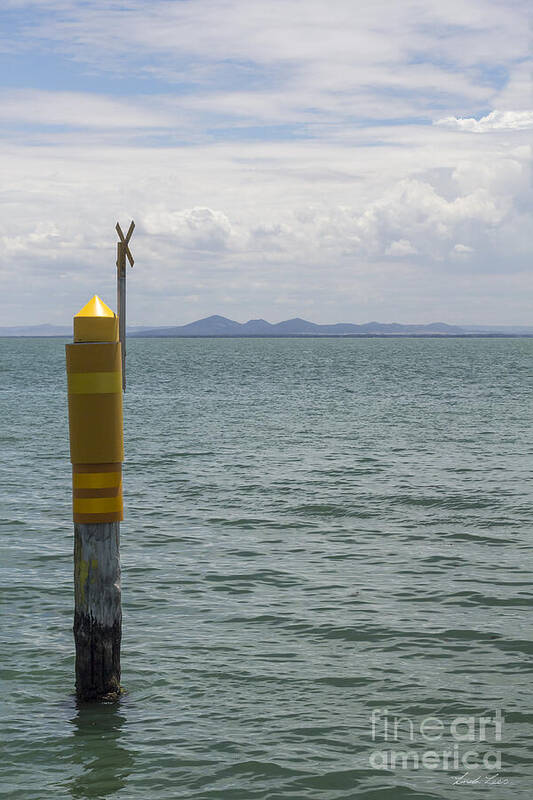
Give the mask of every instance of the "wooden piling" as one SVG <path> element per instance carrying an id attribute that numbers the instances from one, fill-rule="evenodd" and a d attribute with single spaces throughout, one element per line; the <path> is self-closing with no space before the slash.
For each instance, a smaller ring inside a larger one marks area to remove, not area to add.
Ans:
<path id="1" fill-rule="evenodd" d="M 75 595 L 74 632 L 76 652 L 76 690 L 78 698 L 85 701 L 96 700 L 113 700 L 119 697 L 121 672 L 120 659 L 122 615 L 121 608 L 120 562 L 120 522 L 104 523 L 74 523 L 74 573 Z"/>

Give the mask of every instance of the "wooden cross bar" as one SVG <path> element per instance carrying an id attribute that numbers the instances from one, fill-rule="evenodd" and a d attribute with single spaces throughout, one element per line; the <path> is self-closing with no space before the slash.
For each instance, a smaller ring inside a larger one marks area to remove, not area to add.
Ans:
<path id="1" fill-rule="evenodd" d="M 122 387 L 124 392 L 126 387 L 126 371 L 125 367 L 126 353 L 126 257 L 133 268 L 134 260 L 129 247 L 129 242 L 135 227 L 134 221 L 132 221 L 125 237 L 119 223 L 116 224 L 116 230 L 120 240 L 117 244 L 117 308 L 119 320 L 119 339 L 121 343 L 122 359 Z"/>

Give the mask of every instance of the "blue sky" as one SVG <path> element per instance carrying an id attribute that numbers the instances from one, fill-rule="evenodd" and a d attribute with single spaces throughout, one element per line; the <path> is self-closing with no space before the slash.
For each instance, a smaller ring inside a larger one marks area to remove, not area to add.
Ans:
<path id="1" fill-rule="evenodd" d="M 3 0 L 0 42 L 3 189 L 0 225 L 1 324 L 65 323 L 95 291 L 114 305 L 115 221 L 137 224 L 132 245 L 137 263 L 130 275 L 128 300 L 130 324 L 181 324 L 216 312 L 242 321 L 254 316 L 276 321 L 299 315 L 319 322 L 378 321 L 531 324 L 531 135 L 533 124 L 528 3 L 377 0 L 191 0 L 139 1 Z"/>

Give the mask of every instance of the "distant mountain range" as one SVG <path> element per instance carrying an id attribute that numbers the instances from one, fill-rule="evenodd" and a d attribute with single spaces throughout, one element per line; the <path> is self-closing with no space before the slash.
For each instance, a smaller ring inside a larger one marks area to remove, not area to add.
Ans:
<path id="1" fill-rule="evenodd" d="M 39 324 L 41 325 L 0 327 L 0 337 L 20 337 L 24 336 L 31 337 L 72 337 L 73 329 L 72 324 L 65 325 Z M 128 335 L 134 335 L 145 329 L 141 326 L 134 326 L 127 329 Z"/>
<path id="2" fill-rule="evenodd" d="M 322 324 L 313 323 L 300 318 L 296 318 L 273 324 L 263 319 L 253 319 L 243 324 L 218 315 L 214 315 L 185 325 L 165 328 L 147 329 L 132 335 L 146 337 L 263 337 L 341 335 L 388 334 L 446 334 L 450 335 L 464 333 L 463 329 L 443 323 L 435 323 L 428 325 L 405 325 L 394 323 L 386 324 L 374 322 L 359 325 L 350 323 Z"/>
<path id="3" fill-rule="evenodd" d="M 533 336 L 533 326 L 456 326 L 438 322 L 425 325 L 371 322 L 363 324 L 344 323 L 328 324 L 317 324 L 300 318 L 296 318 L 273 324 L 263 319 L 253 319 L 243 324 L 218 315 L 214 315 L 182 326 L 160 327 L 128 327 L 128 336 L 135 337 L 295 337 L 318 336 L 474 336 L 506 335 Z M 0 327 L 0 336 L 26 336 L 41 337 L 60 336 L 71 337 L 73 327 L 45 324 L 32 326 Z"/>
<path id="4" fill-rule="evenodd" d="M 11 336 L 15 337 L 20 336 L 34 336 L 38 337 L 55 336 L 72 336 L 72 324 L 69 326 L 60 326 L 48 324 L 40 324 L 42 325 L 0 327 L 0 336 Z"/>

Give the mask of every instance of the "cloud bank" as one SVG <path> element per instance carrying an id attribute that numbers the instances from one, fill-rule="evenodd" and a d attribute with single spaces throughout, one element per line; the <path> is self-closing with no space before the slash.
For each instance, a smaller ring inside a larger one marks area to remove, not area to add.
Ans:
<path id="1" fill-rule="evenodd" d="M 526 2 L 504 8 L 491 0 L 397 3 L 385 0 L 355 9 L 349 0 L 271 0 L 192 0 L 188 2 L 93 2 L 9 0 L 1 49 L 10 66 L 0 90 L 3 189 L 0 225 L 0 269 L 3 324 L 65 323 L 95 290 L 111 301 L 114 295 L 115 221 L 136 220 L 129 302 L 131 324 L 178 324 L 215 312 L 239 319 L 310 315 L 316 322 L 380 320 L 530 323 L 531 183 L 531 87 Z M 52 302 L 43 313 L 42 295 L 48 292 Z"/>
<path id="2" fill-rule="evenodd" d="M 509 131 L 533 129 L 533 111 L 501 111 L 495 110 L 478 120 L 474 118 L 465 118 L 447 117 L 436 121 L 434 124 L 452 129 L 477 133 L 484 133 L 496 131 Z"/>

